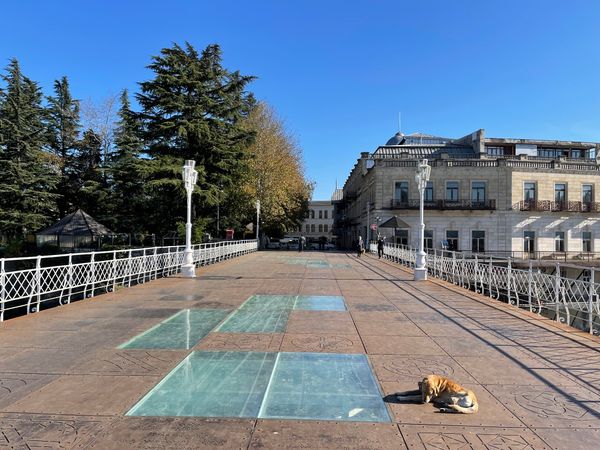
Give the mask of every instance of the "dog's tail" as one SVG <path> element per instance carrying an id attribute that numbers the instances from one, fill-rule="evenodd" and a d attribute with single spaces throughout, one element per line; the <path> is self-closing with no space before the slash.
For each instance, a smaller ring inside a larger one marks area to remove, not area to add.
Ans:
<path id="1" fill-rule="evenodd" d="M 474 404 L 469 407 L 463 407 L 459 405 L 455 404 L 448 404 L 447 408 L 459 413 L 468 414 L 477 413 L 478 411 L 478 404 L 476 401 Z"/>

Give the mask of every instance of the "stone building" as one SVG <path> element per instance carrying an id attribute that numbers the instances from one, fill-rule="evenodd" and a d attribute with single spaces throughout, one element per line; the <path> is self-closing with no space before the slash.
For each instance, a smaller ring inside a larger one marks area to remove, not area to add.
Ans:
<path id="1" fill-rule="evenodd" d="M 333 226 L 334 219 L 333 214 L 333 205 L 331 200 L 314 200 L 309 202 L 308 210 L 308 216 L 303 222 L 300 230 L 309 241 L 316 242 L 322 237 L 326 238 L 327 242 L 334 243 Z"/>
<path id="2" fill-rule="evenodd" d="M 365 238 L 377 236 L 374 230 L 367 236 L 368 225 L 384 225 L 393 221 L 398 228 L 378 228 L 386 240 L 417 247 L 419 235 L 419 194 L 415 179 L 416 168 L 419 160 L 426 159 L 431 167 L 431 177 L 425 192 L 425 246 L 431 248 L 440 248 L 519 257 L 584 259 L 594 252 L 600 253 L 600 203 L 596 202 L 600 193 L 600 167 L 597 158 L 600 143 L 498 138 L 485 137 L 485 131 L 481 129 L 460 139 L 443 138 L 419 133 L 410 135 L 397 134 L 373 152 L 363 152 L 344 185 L 342 199 L 336 202 L 335 232 L 343 246 L 350 246 L 360 234 Z"/>

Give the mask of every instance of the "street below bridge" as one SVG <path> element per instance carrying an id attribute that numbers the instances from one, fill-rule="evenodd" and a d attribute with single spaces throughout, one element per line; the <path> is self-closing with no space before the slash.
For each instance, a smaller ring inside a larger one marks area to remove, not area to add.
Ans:
<path id="1" fill-rule="evenodd" d="M 414 283 L 411 270 L 367 254 L 360 258 L 347 253 L 260 251 L 197 269 L 195 279 L 172 276 L 0 323 L 0 448 L 93 448 L 110 449 L 161 448 L 272 448 L 377 449 L 386 448 L 463 449 L 593 449 L 600 443 L 600 338 L 437 279 Z M 399 403 L 393 393 L 416 389 L 418 380 L 433 373 L 447 376 L 477 393 L 478 414 L 441 414 L 431 405 Z M 247 356 L 263 358 L 246 391 L 244 377 L 252 370 Z M 222 368 L 206 358 L 242 358 Z"/>

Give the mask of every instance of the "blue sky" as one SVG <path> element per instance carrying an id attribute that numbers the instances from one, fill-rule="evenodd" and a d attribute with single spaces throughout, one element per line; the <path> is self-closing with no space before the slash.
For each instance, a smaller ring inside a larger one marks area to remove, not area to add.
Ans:
<path id="1" fill-rule="evenodd" d="M 24 72 L 50 93 L 53 80 L 67 74 L 75 97 L 99 100 L 124 88 L 137 91 L 137 83 L 152 76 L 145 67 L 160 49 L 187 40 L 200 50 L 210 43 L 221 44 L 226 67 L 259 77 L 250 89 L 274 107 L 303 147 L 307 176 L 316 183 L 314 199 L 329 199 L 337 180 L 341 188 L 361 151 L 374 151 L 398 130 L 398 112 L 402 111 L 402 129 L 406 134 L 417 131 L 456 138 L 485 127 L 487 136 L 600 141 L 600 1 L 543 1 L 263 1 L 63 1 L 43 2 L 23 0 L 3 4 L 0 31 L 0 64 L 5 65 L 11 57 L 19 58 Z"/>

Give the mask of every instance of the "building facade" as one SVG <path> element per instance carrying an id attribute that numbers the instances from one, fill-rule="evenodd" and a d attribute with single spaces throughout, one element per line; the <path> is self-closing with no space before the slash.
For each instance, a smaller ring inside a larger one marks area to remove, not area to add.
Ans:
<path id="1" fill-rule="evenodd" d="M 333 233 L 333 225 L 334 221 L 333 212 L 333 204 L 331 200 L 315 200 L 309 202 L 308 211 L 308 217 L 303 221 L 300 232 L 310 241 L 317 241 L 323 237 L 330 243 L 335 243 L 335 237 Z"/>
<path id="2" fill-rule="evenodd" d="M 363 239 L 374 238 L 378 232 L 389 241 L 417 247 L 419 236 L 419 193 L 415 179 L 416 168 L 420 160 L 427 159 L 431 168 L 431 176 L 425 192 L 425 247 L 508 255 L 516 257 L 553 258 L 567 255 L 575 259 L 582 255 L 600 251 L 600 192 L 600 166 L 597 159 L 600 147 L 599 143 L 521 139 L 487 138 L 483 129 L 459 139 L 452 139 L 420 134 L 407 135 L 397 134 L 373 152 L 362 153 L 343 187 L 343 199 L 336 202 L 336 232 L 342 245 L 348 247 L 362 234 Z M 395 217 L 394 228 L 376 228 Z"/>

